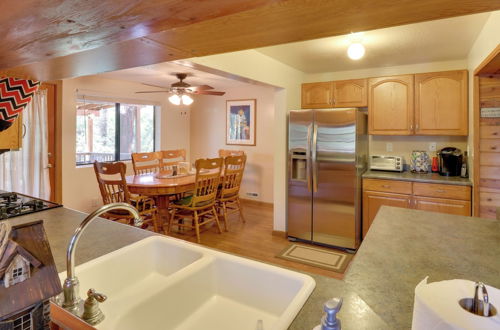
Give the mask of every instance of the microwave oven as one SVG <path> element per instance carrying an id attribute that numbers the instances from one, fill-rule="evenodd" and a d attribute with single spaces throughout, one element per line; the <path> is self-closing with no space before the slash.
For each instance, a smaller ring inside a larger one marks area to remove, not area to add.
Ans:
<path id="1" fill-rule="evenodd" d="M 404 166 L 403 157 L 399 156 L 392 156 L 374 155 L 370 155 L 370 169 L 373 170 L 390 171 L 401 172 L 404 170 Z"/>

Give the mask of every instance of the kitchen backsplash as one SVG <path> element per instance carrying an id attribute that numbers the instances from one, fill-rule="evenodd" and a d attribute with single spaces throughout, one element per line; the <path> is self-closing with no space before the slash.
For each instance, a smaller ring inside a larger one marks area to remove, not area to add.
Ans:
<path id="1" fill-rule="evenodd" d="M 409 164 L 411 152 L 417 150 L 426 151 L 430 157 L 437 155 L 435 151 L 430 151 L 429 147 L 431 143 L 436 143 L 436 151 L 445 147 L 455 147 L 461 149 L 462 152 L 467 151 L 467 137 L 463 136 L 377 136 L 371 135 L 369 141 L 369 155 L 399 155 L 403 157 L 405 164 Z M 388 143 L 392 144 L 392 151 L 387 151 L 387 145 Z"/>

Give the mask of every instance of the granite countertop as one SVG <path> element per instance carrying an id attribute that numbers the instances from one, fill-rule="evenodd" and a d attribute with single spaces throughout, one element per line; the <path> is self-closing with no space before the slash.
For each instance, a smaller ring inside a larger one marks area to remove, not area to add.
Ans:
<path id="1" fill-rule="evenodd" d="M 496 287 L 500 287 L 500 278 L 497 273 L 500 268 L 500 221 L 425 212 L 416 210 L 383 206 L 379 212 L 343 280 L 310 274 L 316 281 L 316 288 L 290 327 L 294 330 L 311 329 L 318 324 L 323 313 L 322 304 L 332 297 L 339 296 L 345 299 L 339 315 L 343 329 L 411 329 L 414 288 L 425 276 L 429 276 L 429 282 L 457 278 L 479 280 Z M 82 236 L 76 254 L 76 263 L 80 264 L 154 234 L 150 232 L 102 219 L 96 219 Z M 15 218 L 8 221 L 17 224 L 43 219 L 58 271 L 64 271 L 66 246 L 74 230 L 86 215 L 66 208 L 59 208 Z"/>
<path id="2" fill-rule="evenodd" d="M 455 177 L 450 177 L 442 176 L 437 173 L 431 173 L 423 174 L 413 173 L 409 171 L 399 172 L 380 171 L 374 170 L 367 170 L 362 176 L 362 178 L 383 179 L 394 180 L 409 181 L 431 183 L 435 183 L 455 185 L 460 185 L 471 186 L 472 184 L 469 178 Z"/>

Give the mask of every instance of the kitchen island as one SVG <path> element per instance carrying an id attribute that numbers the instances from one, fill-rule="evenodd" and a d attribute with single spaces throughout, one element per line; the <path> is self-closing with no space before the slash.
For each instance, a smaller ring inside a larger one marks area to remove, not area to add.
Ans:
<path id="1" fill-rule="evenodd" d="M 455 216 L 400 208 L 382 207 L 374 222 L 342 281 L 331 278 L 310 274 L 316 281 L 316 288 L 289 329 L 311 329 L 318 324 L 323 313 L 322 306 L 325 301 L 334 296 L 344 297 L 344 304 L 339 314 L 343 329 L 409 329 L 411 324 L 414 288 L 425 276 L 429 276 L 429 282 L 457 278 L 482 281 L 494 287 L 500 287 L 500 222 L 494 220 Z M 103 219 L 97 219 L 88 228 L 81 238 L 76 255 L 77 264 L 83 263 L 147 237 L 157 234 Z M 13 225 L 43 219 L 58 271 L 65 271 L 65 253 L 67 244 L 74 230 L 86 215 L 66 208 L 58 208 L 9 220 Z"/>

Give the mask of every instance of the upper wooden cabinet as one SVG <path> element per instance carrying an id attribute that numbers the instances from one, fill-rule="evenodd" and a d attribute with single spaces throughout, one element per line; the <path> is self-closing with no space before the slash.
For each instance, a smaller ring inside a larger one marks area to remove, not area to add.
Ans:
<path id="1" fill-rule="evenodd" d="M 333 107 L 367 107 L 367 79 L 359 79 L 355 80 L 335 81 L 333 83 Z"/>
<path id="2" fill-rule="evenodd" d="M 306 83 L 302 84 L 302 88 L 301 101 L 302 108 L 310 108 L 314 109 L 319 108 L 328 108 L 332 107 L 333 101 L 333 82 L 319 82 L 317 83 Z"/>
<path id="3" fill-rule="evenodd" d="M 467 71 L 463 70 L 459 71 L 453 71 L 415 74 L 415 134 L 422 135 L 467 135 L 468 131 L 467 105 Z"/>
<path id="4" fill-rule="evenodd" d="M 401 75 L 399 76 L 372 78 L 368 80 L 368 108 L 369 134 L 382 135 L 413 135 L 414 96 L 414 75 Z"/>
<path id="5" fill-rule="evenodd" d="M 317 108 L 354 107 L 367 107 L 367 79 L 358 79 L 356 80 L 351 80 L 327 82 L 309 83 L 302 84 L 302 108 L 310 109 Z"/>
<path id="6" fill-rule="evenodd" d="M 19 116 L 15 121 L 11 127 L 4 131 L 0 132 L 0 150 L 17 150 L 21 148 L 22 144 L 22 116 Z"/>

